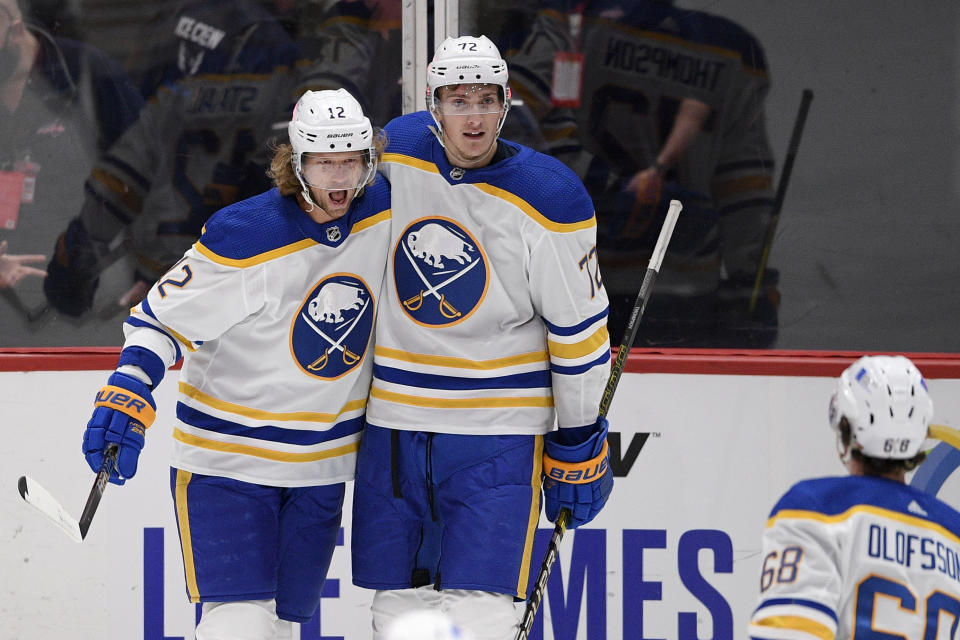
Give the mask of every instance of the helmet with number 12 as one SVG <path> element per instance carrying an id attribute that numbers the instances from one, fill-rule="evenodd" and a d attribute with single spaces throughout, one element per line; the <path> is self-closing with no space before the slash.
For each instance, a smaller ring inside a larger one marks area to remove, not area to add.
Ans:
<path id="1" fill-rule="evenodd" d="M 376 172 L 378 158 L 373 128 L 357 100 L 344 89 L 305 92 L 295 106 L 288 130 L 292 151 L 292 165 L 303 189 L 302 196 L 313 206 L 310 187 L 333 192 L 345 191 L 351 198 L 360 195 L 364 187 L 372 181 Z"/>

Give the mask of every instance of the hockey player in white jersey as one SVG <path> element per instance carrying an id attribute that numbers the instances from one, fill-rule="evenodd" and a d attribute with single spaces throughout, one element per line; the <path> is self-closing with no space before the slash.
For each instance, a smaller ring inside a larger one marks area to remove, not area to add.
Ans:
<path id="1" fill-rule="evenodd" d="M 428 69 L 428 110 L 406 115 L 388 123 L 384 171 L 392 185 L 392 239 L 385 290 L 377 324 L 373 382 L 355 484 L 352 548 L 354 584 L 377 591 L 372 604 L 374 637 L 381 640 L 390 621 L 406 610 L 428 607 L 442 610 L 478 639 L 512 638 L 519 621 L 513 600 L 526 598 L 532 545 L 540 513 L 542 483 L 546 515 L 552 522 L 563 507 L 572 511 L 571 528 L 588 523 L 603 507 L 613 483 L 607 460 L 607 421 L 598 419 L 599 403 L 609 370 L 608 305 L 596 257 L 596 224 L 592 204 L 580 180 L 559 161 L 498 137 L 510 104 L 506 64 L 489 38 L 464 36 L 441 43 Z"/>
<path id="2" fill-rule="evenodd" d="M 754 639 L 806 639 L 895 638 L 957 640 L 960 634 L 960 513 L 933 496 L 904 484 L 905 473 L 921 463 L 926 455 L 921 451 L 934 410 L 924 379 L 911 361 L 902 356 L 867 356 L 859 359 L 843 372 L 830 403 L 829 419 L 836 432 L 839 453 L 851 475 L 802 481 L 790 489 L 774 507 L 764 531 L 759 603 L 750 621 L 749 636 Z"/>
<path id="3" fill-rule="evenodd" d="M 314 615 L 340 526 L 345 481 L 352 480 L 372 369 L 371 341 L 376 304 L 384 272 L 390 228 L 389 186 L 376 170 L 383 143 L 351 94 L 342 90 L 305 93 L 299 100 L 288 127 L 291 144 L 278 147 L 269 172 L 277 188 L 220 210 L 208 222 L 200 239 L 133 310 L 124 327 L 126 339 L 117 368 L 99 394 L 83 439 L 83 451 L 91 467 L 98 470 L 108 445 L 119 444 L 118 464 L 110 482 L 121 484 L 133 476 L 156 407 L 151 393 L 169 367 L 183 357 L 175 419 L 171 485 L 182 547 L 187 593 L 191 602 L 203 602 L 197 640 L 291 638 L 292 622 L 306 622 Z"/>

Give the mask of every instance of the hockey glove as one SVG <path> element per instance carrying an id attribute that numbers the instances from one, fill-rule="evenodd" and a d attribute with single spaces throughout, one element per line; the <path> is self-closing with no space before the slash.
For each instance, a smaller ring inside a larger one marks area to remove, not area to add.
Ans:
<path id="1" fill-rule="evenodd" d="M 606 438 L 609 426 L 606 419 L 600 419 L 586 439 L 578 443 L 572 444 L 564 441 L 559 430 L 545 435 L 544 442 L 543 471 L 545 476 L 543 486 L 545 512 L 549 521 L 555 522 L 563 507 L 571 512 L 568 528 L 572 529 L 588 523 L 596 516 L 605 504 L 613 486 L 613 476 L 609 464 Z"/>
<path id="2" fill-rule="evenodd" d="M 82 222 L 75 218 L 69 225 L 66 231 L 59 236 L 54 251 L 54 255 L 47 268 L 47 275 L 43 284 L 45 294 L 51 306 L 63 313 L 77 318 L 92 306 L 95 292 L 99 283 L 97 252 Z"/>
<path id="3" fill-rule="evenodd" d="M 116 468 L 111 471 L 110 482 L 120 485 L 136 474 L 139 453 L 144 445 L 145 432 L 155 418 L 156 405 L 149 388 L 143 382 L 126 374 L 115 372 L 110 377 L 107 384 L 97 393 L 93 415 L 88 423 L 84 434 L 82 450 L 91 469 L 96 472 L 102 464 L 105 450 L 110 443 L 117 443 L 119 447 Z"/>

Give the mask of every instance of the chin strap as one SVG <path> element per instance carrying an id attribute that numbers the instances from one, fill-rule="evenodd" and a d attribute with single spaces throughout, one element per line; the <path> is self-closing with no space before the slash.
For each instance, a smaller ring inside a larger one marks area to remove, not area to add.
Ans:
<path id="1" fill-rule="evenodd" d="M 304 188 L 301 195 L 305 201 L 309 206 L 309 208 L 305 210 L 308 212 L 312 212 L 317 205 L 313 202 L 307 189 Z"/>
<path id="2" fill-rule="evenodd" d="M 428 125 L 428 129 L 434 134 L 441 146 L 445 148 L 445 144 L 443 138 L 441 125 L 440 127 L 439 122 L 436 127 L 432 125 Z"/>

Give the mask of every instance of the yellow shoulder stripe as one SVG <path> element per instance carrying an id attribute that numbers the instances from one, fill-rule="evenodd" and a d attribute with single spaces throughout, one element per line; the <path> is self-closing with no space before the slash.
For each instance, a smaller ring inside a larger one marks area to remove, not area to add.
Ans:
<path id="1" fill-rule="evenodd" d="M 383 153 L 382 162 L 392 162 L 405 165 L 439 175 L 439 168 L 433 163 L 411 156 L 395 153 Z"/>
<path id="2" fill-rule="evenodd" d="M 477 183 L 473 186 L 489 194 L 511 203 L 543 227 L 553 232 L 568 233 L 591 228 L 596 226 L 596 218 L 593 214 L 589 219 L 573 223 L 561 223 L 550 220 L 522 198 L 508 191 L 486 183 Z"/>
<path id="3" fill-rule="evenodd" d="M 311 247 L 318 243 L 311 239 L 304 239 L 297 242 L 262 253 L 248 258 L 240 259 L 228 258 L 220 255 L 205 246 L 199 241 L 194 244 L 194 248 L 200 253 L 215 263 L 227 266 L 242 268 L 264 263 L 296 252 Z"/>
<path id="4" fill-rule="evenodd" d="M 351 229 L 351 234 L 364 230 L 386 220 L 390 220 L 392 215 L 392 209 L 386 209 L 386 210 L 364 219 L 354 224 Z"/>
<path id="5" fill-rule="evenodd" d="M 871 505 L 856 505 L 843 512 L 835 515 L 829 515 L 814 511 L 804 510 L 783 510 L 767 520 L 766 527 L 772 527 L 777 521 L 793 519 L 811 520 L 828 524 L 840 523 L 859 513 L 866 513 L 901 522 L 907 525 L 914 526 L 934 531 L 960 544 L 960 537 L 939 524 L 925 519 Z"/>

